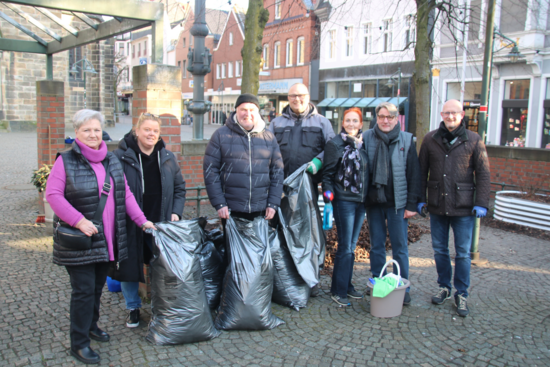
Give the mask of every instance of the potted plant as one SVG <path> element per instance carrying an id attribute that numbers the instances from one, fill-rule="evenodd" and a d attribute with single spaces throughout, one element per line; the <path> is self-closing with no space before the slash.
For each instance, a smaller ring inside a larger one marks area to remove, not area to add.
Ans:
<path id="1" fill-rule="evenodd" d="M 31 179 L 31 183 L 37 188 L 39 193 L 43 198 L 45 215 L 45 222 L 53 222 L 53 217 L 54 213 L 50 206 L 45 197 L 43 197 L 46 187 L 47 180 L 51 171 L 51 165 L 44 164 L 42 167 L 34 171 Z"/>
<path id="2" fill-rule="evenodd" d="M 494 212 L 494 218 L 503 221 L 545 230 L 550 230 L 550 196 L 542 194 L 536 193 L 536 190 L 523 190 L 519 191 L 498 191 L 496 194 Z"/>

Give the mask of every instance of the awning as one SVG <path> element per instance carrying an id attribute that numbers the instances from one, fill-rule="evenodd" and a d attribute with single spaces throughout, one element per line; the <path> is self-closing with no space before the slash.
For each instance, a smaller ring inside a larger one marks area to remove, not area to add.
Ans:
<path id="1" fill-rule="evenodd" d="M 365 97 L 367 98 L 362 98 L 352 107 L 364 108 L 370 105 L 370 103 L 376 99 L 375 97 Z"/>
<path id="2" fill-rule="evenodd" d="M 381 98 L 376 98 L 370 103 L 368 107 L 373 107 L 373 108 L 377 107 L 380 103 L 385 102 L 390 98 L 386 97 L 383 97 Z"/>
<path id="3" fill-rule="evenodd" d="M 331 102 L 335 100 L 335 98 L 326 98 L 316 105 L 318 107 L 327 107 Z"/>
<path id="4" fill-rule="evenodd" d="M 350 98 L 346 100 L 340 107 L 352 107 L 362 98 Z"/>
<path id="5" fill-rule="evenodd" d="M 341 105 L 349 98 L 337 98 L 329 104 L 328 107 L 341 107 Z"/>
<path id="6" fill-rule="evenodd" d="M 397 106 L 398 102 L 398 98 L 396 97 L 392 97 L 388 102 L 393 104 Z M 400 97 L 399 99 L 399 103 L 400 105 L 407 101 L 408 98 L 406 97 Z"/>

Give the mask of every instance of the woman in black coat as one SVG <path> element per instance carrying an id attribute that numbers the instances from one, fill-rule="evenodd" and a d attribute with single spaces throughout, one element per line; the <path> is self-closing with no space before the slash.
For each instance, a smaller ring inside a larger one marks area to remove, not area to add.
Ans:
<path id="1" fill-rule="evenodd" d="M 160 138 L 161 122 L 158 116 L 147 113 L 141 115 L 136 125 L 120 142 L 118 148 L 114 153 L 119 159 L 122 164 L 128 184 L 138 203 L 147 217 L 153 222 L 180 220 L 184 209 L 186 189 L 181 171 L 175 156 L 172 152 L 165 149 L 164 141 Z M 145 282 L 143 270 L 143 265 L 148 264 L 152 256 L 153 242 L 152 235 L 144 233 L 131 222 L 127 220 L 128 248 L 128 259 L 120 264 L 120 269 L 114 275 L 115 279 L 121 281 L 121 287 L 129 314 L 126 326 L 133 328 L 139 325 L 141 301 L 138 292 L 140 282 Z"/>
<path id="2" fill-rule="evenodd" d="M 349 302 L 348 297 L 357 299 L 362 298 L 362 293 L 356 291 L 351 281 L 353 273 L 354 259 L 354 253 L 359 234 L 365 217 L 365 208 L 363 203 L 366 198 L 368 175 L 367 156 L 363 144 L 361 127 L 362 123 L 361 109 L 351 108 L 344 112 L 341 133 L 327 143 L 325 148 L 323 178 L 322 186 L 326 200 L 332 201 L 338 237 L 338 247 L 335 257 L 331 288 L 332 298 L 338 304 L 347 306 Z"/>

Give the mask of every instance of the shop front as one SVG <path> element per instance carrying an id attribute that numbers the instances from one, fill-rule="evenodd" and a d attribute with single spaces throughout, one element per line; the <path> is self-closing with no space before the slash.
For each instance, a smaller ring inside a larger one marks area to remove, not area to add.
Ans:
<path id="1" fill-rule="evenodd" d="M 529 103 L 530 79 L 505 80 L 504 98 L 502 102 L 502 110 L 503 108 L 502 119 L 500 146 L 526 147 L 526 135 L 529 122 Z"/>
<path id="2" fill-rule="evenodd" d="M 480 101 L 482 84 L 481 81 L 474 81 L 472 82 L 465 82 L 464 94 L 463 111 L 465 112 L 464 121 L 468 129 L 474 132 L 478 132 L 478 120 Z M 447 85 L 447 96 L 446 100 L 452 99 L 461 100 L 461 82 L 449 82 Z"/>
<path id="3" fill-rule="evenodd" d="M 268 115 L 273 106 L 278 117 L 282 111 L 288 104 L 288 91 L 292 85 L 299 83 L 303 83 L 303 78 L 291 78 L 289 79 L 283 79 L 267 81 L 260 81 L 259 85 L 258 96 L 260 103 L 260 111 L 265 120 L 268 121 Z"/>

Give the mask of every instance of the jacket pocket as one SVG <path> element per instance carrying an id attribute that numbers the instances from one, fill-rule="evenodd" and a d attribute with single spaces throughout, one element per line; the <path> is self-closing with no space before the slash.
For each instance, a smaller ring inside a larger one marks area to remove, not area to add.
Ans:
<path id="1" fill-rule="evenodd" d="M 290 131 L 289 129 L 281 128 L 275 128 L 274 130 L 274 134 L 276 138 L 279 145 L 284 145 L 288 144 L 289 140 Z"/>
<path id="2" fill-rule="evenodd" d="M 467 208 L 472 208 L 474 204 L 474 200 L 475 186 L 473 183 L 456 183 L 455 206 L 456 209 Z"/>
<path id="3" fill-rule="evenodd" d="M 320 148 L 324 149 L 324 138 L 323 133 L 321 128 L 317 127 L 304 127 L 302 131 L 302 144 L 303 146 Z"/>
<path id="4" fill-rule="evenodd" d="M 427 185 L 428 193 L 428 205 L 431 206 L 438 207 L 439 203 L 439 197 L 440 193 L 439 186 L 439 182 L 437 181 L 428 181 Z"/>

